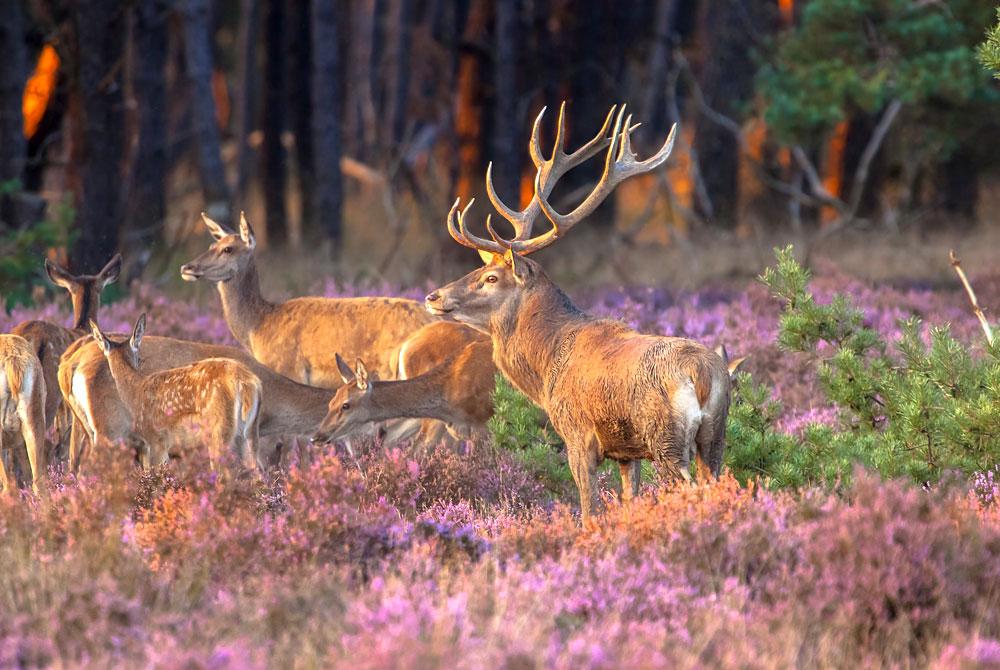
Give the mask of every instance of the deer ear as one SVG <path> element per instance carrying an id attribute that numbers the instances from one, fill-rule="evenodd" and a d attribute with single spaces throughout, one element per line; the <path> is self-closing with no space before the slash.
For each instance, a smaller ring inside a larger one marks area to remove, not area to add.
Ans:
<path id="1" fill-rule="evenodd" d="M 91 333 L 94 340 L 99 346 L 103 353 L 108 353 L 110 350 L 110 344 L 107 338 L 101 331 L 96 323 L 90 319 L 89 324 L 91 329 Z"/>
<path id="2" fill-rule="evenodd" d="M 509 248 L 503 256 L 503 260 L 506 265 L 510 267 L 516 283 L 520 286 L 523 286 L 530 275 L 530 269 L 525 259 Z"/>
<path id="3" fill-rule="evenodd" d="M 729 359 L 728 352 L 724 344 L 720 344 L 713 350 L 724 362 L 729 363 Z"/>
<path id="4" fill-rule="evenodd" d="M 122 269 L 123 260 L 120 253 L 114 256 L 102 269 L 98 275 L 98 281 L 102 289 L 118 280 Z"/>
<path id="5" fill-rule="evenodd" d="M 130 339 L 129 344 L 133 351 L 138 352 L 146 329 L 146 314 L 142 313 L 139 317 L 134 327 L 132 335 Z"/>
<path id="6" fill-rule="evenodd" d="M 44 267 L 47 275 L 53 284 L 64 288 L 70 290 L 75 280 L 75 278 L 59 266 L 45 258 Z"/>
<path id="7" fill-rule="evenodd" d="M 369 389 L 369 374 L 367 369 L 362 360 L 359 357 L 356 361 L 355 374 L 357 386 L 359 390 L 366 391 Z"/>
<path id="8" fill-rule="evenodd" d="M 251 250 L 255 248 L 255 236 L 251 227 L 245 216 L 245 212 L 241 212 L 240 223 L 240 236 L 242 240 Z"/>
<path id="9" fill-rule="evenodd" d="M 750 356 L 745 356 L 733 360 L 729 362 L 727 366 L 730 376 L 732 377 L 738 373 L 740 369 Z"/>
<path id="10" fill-rule="evenodd" d="M 202 212 L 201 216 L 203 221 L 210 233 L 216 240 L 220 240 L 228 235 L 228 232 L 218 223 L 209 217 L 206 213 Z"/>
<path id="11" fill-rule="evenodd" d="M 344 384 L 353 384 L 355 381 L 355 376 L 353 371 L 343 358 L 341 357 L 339 353 L 335 353 L 335 357 L 338 369 L 341 375 Z"/>
<path id="12" fill-rule="evenodd" d="M 496 263 L 498 258 L 497 254 L 485 250 L 479 249 L 477 251 L 485 265 L 490 265 Z"/>

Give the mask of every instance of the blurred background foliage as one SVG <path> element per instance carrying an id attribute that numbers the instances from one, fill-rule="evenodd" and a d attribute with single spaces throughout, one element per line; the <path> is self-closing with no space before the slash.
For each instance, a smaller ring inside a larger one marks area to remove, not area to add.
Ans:
<path id="1" fill-rule="evenodd" d="M 21 185 L 3 192 L 0 217 L 7 237 L 64 216 L 51 211 L 69 198 L 73 238 L 38 232 L 36 245 L 79 271 L 93 271 L 117 250 L 125 251 L 128 277 L 176 282 L 175 263 L 201 243 L 197 214 L 204 209 L 225 222 L 245 209 L 268 253 L 294 255 L 288 275 L 386 278 L 403 284 L 438 279 L 475 260 L 447 240 L 442 220 L 452 199 L 482 195 L 485 164 L 493 160 L 498 192 L 513 206 L 529 199 L 534 171 L 525 149 L 531 123 L 542 107 L 569 101 L 569 144 L 587 139 L 612 103 L 627 102 L 643 125 L 635 132 L 639 151 L 652 151 L 676 121 L 682 132 L 667 170 L 624 184 L 588 227 L 550 255 L 561 272 L 627 283 L 651 282 L 667 269 L 663 254 L 678 250 L 690 260 L 685 276 L 757 271 L 767 262 L 760 250 L 793 238 L 805 258 L 830 239 L 857 232 L 887 239 L 890 248 L 909 235 L 989 233 L 997 158 L 985 138 L 996 136 L 998 88 L 986 66 L 999 62 L 993 3 L 982 0 L 662 0 L 640 3 L 556 0 L 137 0 L 125 4 L 114 0 L 11 0 L 0 9 L 0 182 Z M 596 163 L 567 174 L 556 193 L 556 205 L 567 209 L 582 197 L 595 176 Z M 758 250 L 750 269 L 742 256 L 726 263 L 703 256 L 742 245 Z M 26 296 L 17 272 L 0 286 L 8 303 Z M 544 140 L 551 140 L 552 114 L 543 123 Z"/>

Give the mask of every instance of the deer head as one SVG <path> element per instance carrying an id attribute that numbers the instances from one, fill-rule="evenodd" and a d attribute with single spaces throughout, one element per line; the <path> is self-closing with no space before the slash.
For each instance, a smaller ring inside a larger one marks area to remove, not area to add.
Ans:
<path id="1" fill-rule="evenodd" d="M 543 157 L 539 136 L 544 107 L 535 121 L 528 149 L 536 168 L 534 195 L 525 209 L 516 211 L 504 204 L 496 194 L 492 180 L 492 164 L 486 172 L 487 193 L 492 204 L 514 229 L 516 235 L 509 239 L 501 237 L 493 227 L 490 216 L 485 219 L 490 240 L 469 233 L 466 220 L 472 201 L 462 210 L 457 199 L 447 217 L 448 231 L 456 242 L 479 252 L 485 266 L 429 294 L 424 304 L 432 314 L 443 315 L 489 333 L 489 322 L 496 314 L 514 311 L 525 294 L 542 284 L 548 284 L 541 267 L 526 256 L 552 244 L 595 210 L 620 183 L 629 177 L 651 171 L 663 164 L 672 150 L 676 129 L 674 125 L 661 149 L 647 160 L 639 161 L 631 148 L 630 133 L 635 129 L 624 105 L 617 111 L 612 107 L 597 135 L 579 149 L 568 155 L 565 151 L 565 102 L 560 109 L 554 148 L 548 160 Z M 560 214 L 549 204 L 548 199 L 559 177 L 605 149 L 604 170 L 596 186 L 577 208 L 568 214 Z M 532 228 L 540 212 L 544 214 L 552 227 L 532 238 Z"/>
<path id="2" fill-rule="evenodd" d="M 109 362 L 124 361 L 130 368 L 138 370 L 140 363 L 139 351 L 146 326 L 146 316 L 144 312 L 139 317 L 134 327 L 130 338 L 120 341 L 111 340 L 107 335 L 103 333 L 95 322 L 91 321 L 90 326 L 93 337 Z"/>
<path id="3" fill-rule="evenodd" d="M 183 279 L 187 281 L 195 281 L 202 279 L 214 282 L 226 282 L 237 276 L 252 260 L 256 244 L 255 235 L 244 214 L 241 213 L 240 225 L 238 234 L 227 231 L 220 225 L 202 212 L 202 219 L 215 241 L 207 250 L 192 261 L 182 266 L 180 272 Z"/>
<path id="4" fill-rule="evenodd" d="M 311 441 L 318 444 L 334 441 L 345 437 L 372 420 L 373 408 L 372 400 L 374 376 L 370 374 L 362 360 L 358 358 L 353 371 L 339 353 L 334 355 L 344 383 L 335 393 L 328 406 L 328 412 Z"/>
<path id="5" fill-rule="evenodd" d="M 46 259 L 44 265 L 46 273 L 52 283 L 63 288 L 69 292 L 77 321 L 74 328 L 84 328 L 89 320 L 93 318 L 100 303 L 100 296 L 104 288 L 118 280 L 122 267 L 122 258 L 120 254 L 116 254 L 96 275 L 73 275 L 63 268 Z"/>

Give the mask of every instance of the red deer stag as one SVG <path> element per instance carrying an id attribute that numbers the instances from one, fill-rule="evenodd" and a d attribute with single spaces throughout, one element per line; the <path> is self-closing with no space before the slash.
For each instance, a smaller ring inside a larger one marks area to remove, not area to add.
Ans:
<path id="1" fill-rule="evenodd" d="M 566 444 L 569 464 L 579 491 L 583 522 L 589 518 L 595 493 L 595 471 L 600 461 L 608 457 L 619 463 L 623 484 L 623 499 L 629 500 L 638 492 L 640 459 L 652 459 L 665 479 L 689 478 L 689 462 L 697 456 L 700 470 L 717 476 L 722 464 L 726 422 L 730 396 L 730 379 L 726 364 L 718 354 L 689 339 L 640 334 L 615 321 L 597 319 L 579 310 L 528 255 L 552 244 L 588 215 L 626 178 L 653 170 L 665 162 L 674 143 L 675 127 L 655 156 L 639 162 L 630 145 L 631 117 L 613 107 L 599 133 L 574 154 L 564 153 L 564 105 L 559 114 L 554 150 L 548 160 L 541 154 L 539 130 L 543 112 L 536 119 L 528 148 L 537 169 L 533 199 L 523 211 L 512 210 L 499 200 L 492 186 L 491 167 L 487 171 L 487 190 L 493 205 L 515 228 L 512 240 L 499 236 L 487 216 L 488 240 L 471 234 L 465 222 L 469 207 L 460 211 L 457 200 L 447 217 L 448 231 L 459 244 L 478 250 L 486 262 L 485 266 L 429 294 L 424 302 L 432 314 L 449 316 L 492 336 L 494 362 L 510 382 L 544 410 Z M 558 214 L 547 201 L 556 182 L 565 172 L 606 148 L 604 171 L 593 191 L 570 214 Z M 533 238 L 531 228 L 539 213 L 544 213 L 552 227 Z"/>
<path id="2" fill-rule="evenodd" d="M 5 465 L 2 450 L 12 451 L 13 460 L 22 463 L 22 476 L 27 476 L 30 470 L 32 488 L 37 494 L 40 481 L 44 478 L 47 468 L 45 446 L 45 381 L 42 367 L 30 343 L 19 335 L 0 335 L 0 485 L 10 494 L 17 488 L 11 485 Z M 22 443 L 29 463 L 24 467 L 21 451 Z"/>
<path id="3" fill-rule="evenodd" d="M 208 358 L 189 365 L 149 374 L 139 370 L 141 345 L 147 317 L 143 313 L 137 321 L 130 338 L 122 341 L 112 341 L 92 322 L 93 336 L 106 358 L 118 391 L 133 421 L 132 430 L 148 451 L 147 463 L 153 465 L 165 463 L 171 454 L 195 441 L 208 447 L 212 466 L 228 452 L 233 453 L 242 464 L 251 469 L 256 464 L 259 417 L 263 391 L 261 381 L 244 365 L 229 358 Z"/>
<path id="4" fill-rule="evenodd" d="M 375 381 L 362 360 L 358 358 L 354 370 L 337 354 L 337 361 L 345 384 L 331 398 L 328 412 L 313 439 L 317 444 L 349 437 L 370 423 L 402 418 L 436 419 L 446 424 L 451 435 L 457 439 L 483 435 L 493 411 L 492 398 L 496 369 L 491 360 L 491 342 L 487 338 L 471 336 L 465 346 L 423 372 L 419 347 L 435 343 L 436 337 L 449 327 L 470 330 L 455 323 L 441 322 L 427 326 L 416 334 L 422 341 L 407 341 L 414 353 L 408 362 L 410 375 L 405 379 L 390 381 Z M 434 439 L 426 435 L 425 440 Z"/>
<path id="5" fill-rule="evenodd" d="M 41 363 L 47 392 L 45 400 L 45 415 L 49 425 L 56 424 L 59 443 L 65 442 L 65 433 L 69 426 L 70 417 L 58 388 L 58 369 L 60 357 L 75 340 L 90 334 L 88 322 L 97 320 L 102 290 L 119 279 L 122 266 L 122 257 L 116 254 L 97 275 L 74 275 L 46 259 L 44 265 L 47 276 L 54 284 L 63 288 L 70 294 L 73 310 L 73 326 L 68 328 L 47 321 L 33 320 L 23 322 L 14 327 L 11 332 L 27 340 Z"/>

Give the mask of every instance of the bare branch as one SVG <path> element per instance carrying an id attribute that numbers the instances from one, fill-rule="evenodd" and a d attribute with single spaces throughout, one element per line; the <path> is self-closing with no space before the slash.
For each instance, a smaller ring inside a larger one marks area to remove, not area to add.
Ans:
<path id="1" fill-rule="evenodd" d="M 862 154 L 854 176 L 850 195 L 848 211 L 852 219 L 856 213 L 861 201 L 871 164 L 882 145 L 892 125 L 902 108 L 902 101 L 894 98 L 887 107 L 872 134 Z"/>
<path id="2" fill-rule="evenodd" d="M 992 346 L 994 341 L 991 327 L 982 309 L 979 305 L 974 291 L 961 266 L 960 260 L 954 250 L 950 250 L 949 255 L 950 261 L 964 287 L 970 301 L 974 313 L 981 324 L 985 334 L 988 343 Z"/>

